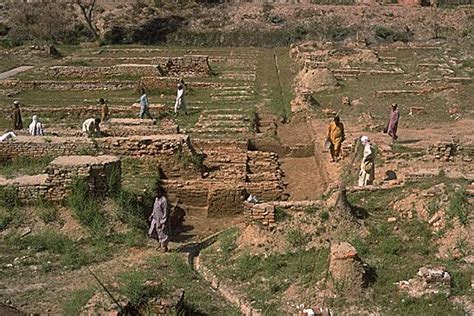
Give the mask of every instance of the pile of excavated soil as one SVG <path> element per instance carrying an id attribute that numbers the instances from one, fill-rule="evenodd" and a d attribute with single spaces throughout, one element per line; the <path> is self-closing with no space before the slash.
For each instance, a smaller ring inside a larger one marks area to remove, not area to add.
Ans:
<path id="1" fill-rule="evenodd" d="M 325 68 L 309 69 L 305 67 L 299 73 L 294 79 L 296 91 L 303 91 L 308 90 L 312 92 L 330 91 L 338 89 L 337 81 L 331 71 Z"/>

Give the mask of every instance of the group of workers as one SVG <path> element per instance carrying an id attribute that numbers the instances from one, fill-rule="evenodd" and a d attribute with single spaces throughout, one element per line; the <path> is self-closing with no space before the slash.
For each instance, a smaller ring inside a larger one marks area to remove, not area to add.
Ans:
<path id="1" fill-rule="evenodd" d="M 169 238 L 166 224 L 168 223 L 168 203 L 162 188 L 158 187 L 155 193 L 155 198 L 152 212 L 149 217 L 150 225 L 148 232 L 150 238 L 155 230 L 156 231 L 161 251 L 166 252 Z M 359 173 L 358 186 L 364 186 L 373 184 L 375 172 L 375 154 L 370 140 L 368 136 L 363 136 L 359 138 L 364 150 Z M 346 140 L 344 126 L 337 114 L 328 126 L 326 145 L 327 143 L 331 156 L 331 162 L 338 162 L 341 158 L 342 143 Z M 100 127 L 100 123 L 108 120 L 110 116 L 110 111 L 106 100 L 102 98 L 98 102 L 101 107 L 101 117 L 86 119 L 82 125 L 82 130 L 86 136 L 98 136 L 101 134 Z M 397 104 L 392 104 L 391 111 L 388 123 L 384 130 L 392 138 L 392 142 L 397 140 L 398 121 L 400 116 Z M 173 111 L 177 114 L 179 110 L 183 110 L 187 115 L 187 110 L 185 98 L 185 85 L 182 79 L 178 83 L 177 95 Z M 145 89 L 142 89 L 139 101 L 140 107 L 139 117 L 143 119 L 146 117 L 153 119 L 149 111 L 149 102 Z M 23 129 L 23 125 L 19 101 L 14 101 L 14 108 L 11 116 L 13 121 L 13 130 L 19 130 Z M 37 115 L 33 115 L 31 124 L 29 126 L 29 133 L 33 136 L 44 136 L 43 126 L 39 121 Z M 10 131 L 0 137 L 0 141 L 11 138 L 16 137 L 14 133 Z"/>
<path id="2" fill-rule="evenodd" d="M 360 186 L 372 185 L 375 177 L 375 154 L 370 140 L 368 136 L 360 136 L 360 142 L 364 148 L 363 152 L 363 156 L 360 167 L 358 182 L 359 187 Z M 341 152 L 342 144 L 346 138 L 345 136 L 344 125 L 341 121 L 338 113 L 328 127 L 326 143 L 328 145 L 331 156 L 331 162 L 338 162 L 341 157 Z M 395 103 L 391 105 L 391 111 L 387 125 L 384 129 L 384 133 L 387 133 L 392 139 L 392 143 L 398 139 L 397 133 L 399 120 L 400 116 L 399 112 L 398 105 Z"/>

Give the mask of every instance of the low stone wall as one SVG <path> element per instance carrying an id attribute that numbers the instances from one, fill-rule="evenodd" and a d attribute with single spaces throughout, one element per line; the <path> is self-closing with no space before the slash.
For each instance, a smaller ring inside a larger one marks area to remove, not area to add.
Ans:
<path id="1" fill-rule="evenodd" d="M 177 84 L 179 80 L 179 77 L 171 77 L 149 76 L 142 76 L 141 80 L 136 87 L 139 89 L 144 88 L 148 90 L 156 90 L 156 89 L 160 90 L 169 89 L 174 90 L 177 88 Z M 223 87 L 223 83 L 201 81 L 203 82 L 194 81 L 188 85 L 187 83 L 188 87 L 197 88 L 215 88 L 215 89 Z"/>
<path id="2" fill-rule="evenodd" d="M 29 176 L 23 176 L 12 179 L 0 178 L 0 188 L 12 188 L 16 191 L 18 199 L 21 201 L 30 201 L 47 199 L 49 187 L 47 183 L 48 175 L 44 174 L 39 175 Z"/>
<path id="3" fill-rule="evenodd" d="M 94 79 L 98 78 L 124 76 L 125 75 L 130 76 L 182 76 L 205 75 L 210 74 L 211 70 L 208 61 L 208 56 L 202 55 L 186 55 L 182 57 L 156 57 L 156 64 L 142 64 L 138 63 L 132 64 L 120 64 L 112 66 L 91 67 L 85 66 L 53 66 L 44 69 L 48 74 L 56 78 L 67 77 Z"/>
<path id="4" fill-rule="evenodd" d="M 71 185 L 78 179 L 85 179 L 89 187 L 89 192 L 96 197 L 106 196 L 109 190 L 118 189 L 118 187 L 114 188 L 110 188 L 111 182 L 120 185 L 121 179 L 121 162 L 119 158 L 114 156 L 63 156 L 57 158 L 50 163 L 46 170 L 48 177 L 45 183 L 49 186 L 48 193 L 48 199 L 53 200 L 62 200 L 70 193 Z"/>
<path id="5" fill-rule="evenodd" d="M 66 81 L 46 80 L 0 80 L 0 89 L 34 90 L 61 91 L 72 91 L 110 90 L 114 91 L 117 90 L 132 89 L 136 87 L 136 81 L 115 81 L 107 80 L 103 81 L 97 80 L 88 80 L 74 81 L 70 80 Z"/>
<path id="6" fill-rule="evenodd" d="M 43 137 L 19 136 L 13 140 L 0 142 L 0 152 L 4 158 L 13 158 L 21 156 L 34 157 L 50 156 L 73 155 L 86 151 L 98 153 L 112 154 L 122 156 L 161 156 L 159 157 L 174 155 L 177 150 L 190 151 L 189 136 L 178 134 L 172 135 L 161 135 L 118 137 L 91 138 L 81 137 Z"/>
<path id="7" fill-rule="evenodd" d="M 474 148 L 469 146 L 465 147 L 457 142 L 439 142 L 430 146 L 429 146 L 427 150 L 428 154 L 433 155 L 435 159 L 447 161 L 453 160 L 455 156 L 458 156 L 467 162 L 471 162 L 474 155 Z"/>
<path id="8" fill-rule="evenodd" d="M 90 154 L 95 155 L 111 155 L 146 158 L 151 158 L 155 160 L 158 168 L 158 164 L 164 173 L 172 177 L 182 169 L 187 173 L 192 166 L 187 167 L 181 164 L 177 159 L 176 153 L 180 152 L 185 155 L 192 155 L 193 151 L 188 136 L 179 134 L 161 135 L 97 138 L 75 137 L 43 137 L 19 136 L 13 140 L 0 142 L 0 155 L 5 159 L 13 159 L 17 157 L 24 156 L 33 158 L 47 156 L 56 157 L 61 156 Z"/>
<path id="9" fill-rule="evenodd" d="M 254 203 L 244 202 L 244 216 L 247 222 L 258 222 L 266 226 L 274 226 L 276 220 L 275 217 L 275 209 L 279 208 L 283 210 L 288 210 L 292 211 L 303 210 L 310 207 L 314 207 L 319 208 L 324 206 L 324 201 L 313 201 L 309 200 L 307 201 L 276 201 L 264 203 Z"/>
<path id="10" fill-rule="evenodd" d="M 121 178 L 121 162 L 118 157 L 110 156 L 61 156 L 52 161 L 46 169 L 46 174 L 42 174 L 33 176 L 24 176 L 9 180 L 0 178 L 0 187 L 12 188 L 16 191 L 18 199 L 25 203 L 29 203 L 43 199 L 55 201 L 64 200 L 69 194 L 74 181 L 81 180 L 85 180 L 89 187 L 89 191 L 93 196 L 100 197 L 106 196 L 109 192 L 119 189 Z"/>

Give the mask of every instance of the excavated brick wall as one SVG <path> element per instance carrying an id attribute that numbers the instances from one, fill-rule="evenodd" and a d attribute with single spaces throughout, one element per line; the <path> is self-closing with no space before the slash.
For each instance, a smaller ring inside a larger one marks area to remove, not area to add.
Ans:
<path id="1" fill-rule="evenodd" d="M 106 196 L 110 189 L 119 189 L 117 188 L 109 188 L 110 183 L 117 181 L 119 184 L 121 180 L 121 162 L 119 158 L 114 156 L 63 156 L 57 158 L 50 163 L 46 170 L 48 175 L 46 183 L 49 187 L 48 194 L 48 199 L 53 200 L 63 200 L 70 192 L 72 184 L 78 179 L 85 179 L 89 187 L 89 191 L 92 195 L 97 197 Z"/>
<path id="2" fill-rule="evenodd" d="M 188 77 L 198 75 L 205 75 L 210 74 L 211 70 L 208 61 L 208 56 L 202 55 L 187 55 L 182 57 L 165 57 L 159 58 L 157 64 L 121 64 L 113 66 L 90 67 L 82 66 L 53 66 L 44 69 L 48 74 L 56 78 L 61 77 L 71 77 L 89 79 L 98 79 L 106 77 L 126 76 L 184 76 Z"/>
<path id="3" fill-rule="evenodd" d="M 24 203 L 30 203 L 42 199 L 56 201 L 64 200 L 70 192 L 73 182 L 79 180 L 85 180 L 88 185 L 90 192 L 93 196 L 100 197 L 105 196 L 110 192 L 118 189 L 121 181 L 121 162 L 119 158 L 114 156 L 61 156 L 52 161 L 46 169 L 46 174 L 30 176 L 24 176 L 7 180 L 0 177 L 0 187 L 12 188 L 16 191 L 18 199 Z M 111 187 L 114 183 L 115 187 Z"/>
<path id="4" fill-rule="evenodd" d="M 77 81 L 67 80 L 69 81 L 41 80 L 0 80 L 0 88 L 5 89 L 34 90 L 61 91 L 66 91 L 64 90 L 72 91 L 111 90 L 113 91 L 118 90 L 131 89 L 136 87 L 136 81 L 131 81 L 95 80 L 89 80 L 85 80 Z"/>
<path id="5" fill-rule="evenodd" d="M 107 154 L 121 156 L 128 156 L 152 159 L 156 160 L 156 166 L 160 165 L 164 173 L 173 177 L 181 172 L 184 174 L 197 174 L 191 166 L 184 166 L 177 160 L 176 153 L 180 151 L 184 155 L 192 155 L 192 149 L 188 136 L 179 134 L 173 135 L 132 136 L 128 137 L 111 137 L 90 139 L 85 137 L 42 137 L 20 136 L 13 140 L 0 142 L 0 155 L 5 159 L 12 159 L 23 156 L 29 157 L 58 156 L 84 154 Z"/>

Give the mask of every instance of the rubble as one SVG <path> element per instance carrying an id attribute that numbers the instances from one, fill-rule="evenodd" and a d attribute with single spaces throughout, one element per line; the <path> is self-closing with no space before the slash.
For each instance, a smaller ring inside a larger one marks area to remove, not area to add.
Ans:
<path id="1" fill-rule="evenodd" d="M 426 295 L 441 294 L 449 295 L 450 291 L 451 280 L 451 276 L 444 267 L 431 268 L 425 267 L 421 267 L 418 272 L 415 278 L 411 279 L 407 281 L 401 281 L 396 283 L 400 291 L 404 291 L 405 292 L 412 297 L 418 298 Z"/>

